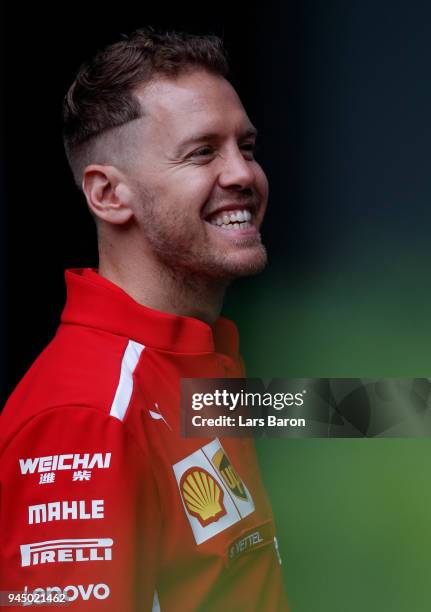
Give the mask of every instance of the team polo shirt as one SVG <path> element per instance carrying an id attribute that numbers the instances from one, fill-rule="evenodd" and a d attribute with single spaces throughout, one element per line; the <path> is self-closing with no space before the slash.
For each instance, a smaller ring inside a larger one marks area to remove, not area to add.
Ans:
<path id="1" fill-rule="evenodd" d="M 182 438 L 180 431 L 180 378 L 243 377 L 237 330 L 232 322 L 220 317 L 212 327 L 197 319 L 161 313 L 139 304 L 121 289 L 90 269 L 66 271 L 67 300 L 56 336 L 31 367 L 10 398 L 1 417 L 0 473 L 1 477 L 1 591 L 26 593 L 26 605 L 67 601 L 71 610 L 140 611 L 159 610 L 163 612 L 214 611 L 274 612 L 286 609 L 272 513 L 260 477 L 253 442 L 249 439 Z"/>

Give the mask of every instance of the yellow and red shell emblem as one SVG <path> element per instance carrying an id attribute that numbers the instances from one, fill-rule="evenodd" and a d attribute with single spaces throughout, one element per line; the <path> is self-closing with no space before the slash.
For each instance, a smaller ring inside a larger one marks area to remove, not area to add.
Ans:
<path id="1" fill-rule="evenodd" d="M 187 470 L 183 475 L 180 482 L 180 487 L 183 499 L 189 513 L 198 519 L 201 525 L 204 526 L 216 521 L 222 516 L 226 514 L 226 510 L 223 504 L 223 491 L 217 482 L 207 471 L 202 468 L 193 467 Z"/>

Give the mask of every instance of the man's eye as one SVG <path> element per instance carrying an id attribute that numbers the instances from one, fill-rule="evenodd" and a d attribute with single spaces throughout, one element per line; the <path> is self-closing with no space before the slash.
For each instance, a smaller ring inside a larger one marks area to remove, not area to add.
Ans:
<path id="1" fill-rule="evenodd" d="M 206 146 L 198 149 L 194 151 L 191 155 L 191 156 L 196 157 L 206 157 L 212 155 L 214 152 L 213 148 L 208 146 Z"/>
<path id="2" fill-rule="evenodd" d="M 240 148 L 248 158 L 252 159 L 256 153 L 257 147 L 255 142 L 247 142 L 249 143 L 244 143 L 240 145 Z"/>

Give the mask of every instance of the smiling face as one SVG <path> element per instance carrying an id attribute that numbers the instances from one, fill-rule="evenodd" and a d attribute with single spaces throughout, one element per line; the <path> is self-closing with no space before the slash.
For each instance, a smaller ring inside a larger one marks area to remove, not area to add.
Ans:
<path id="1" fill-rule="evenodd" d="M 261 241 L 259 232 L 267 204 L 268 187 L 264 172 L 254 158 L 256 132 L 232 86 L 224 79 L 202 70 L 196 70 L 174 78 L 162 78 L 134 92 L 144 108 L 144 117 L 136 122 L 136 149 L 127 171 L 129 182 L 133 195 L 133 211 L 136 222 L 151 254 L 169 269 L 211 277 L 228 279 L 259 272 L 266 264 L 266 253 Z"/>

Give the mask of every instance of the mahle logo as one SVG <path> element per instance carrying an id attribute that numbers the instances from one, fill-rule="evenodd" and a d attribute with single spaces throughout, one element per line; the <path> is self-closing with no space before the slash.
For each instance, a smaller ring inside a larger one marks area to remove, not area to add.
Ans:
<path id="1" fill-rule="evenodd" d="M 56 501 L 45 504 L 41 504 L 33 505 L 28 507 L 28 524 L 36 524 L 54 521 L 77 520 L 104 519 L 104 500 L 72 500 L 70 501 L 64 500 L 62 501 Z"/>

